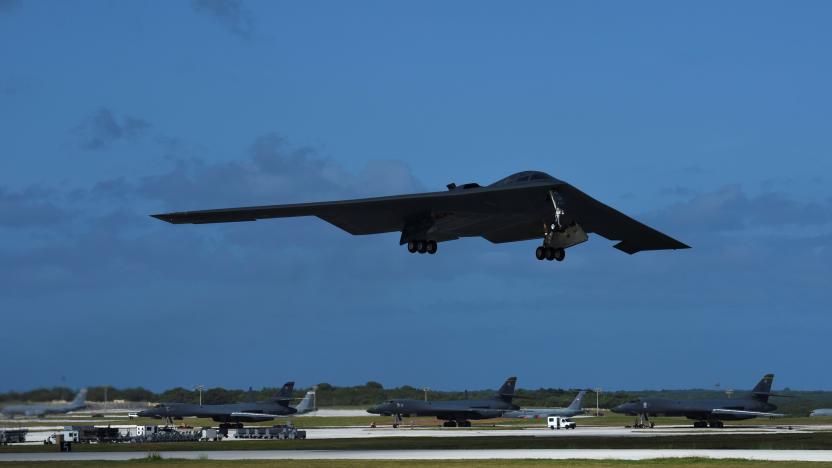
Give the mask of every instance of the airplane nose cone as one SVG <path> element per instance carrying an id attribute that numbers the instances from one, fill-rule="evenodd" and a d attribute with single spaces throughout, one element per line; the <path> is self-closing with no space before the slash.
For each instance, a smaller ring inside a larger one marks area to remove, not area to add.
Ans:
<path id="1" fill-rule="evenodd" d="M 371 414 L 378 414 L 380 413 L 379 406 L 378 404 L 367 409 L 366 411 Z"/>

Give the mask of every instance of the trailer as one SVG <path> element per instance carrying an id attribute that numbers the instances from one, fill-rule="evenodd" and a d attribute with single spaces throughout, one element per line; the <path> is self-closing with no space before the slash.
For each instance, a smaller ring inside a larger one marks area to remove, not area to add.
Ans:
<path id="1" fill-rule="evenodd" d="M 26 442 L 27 429 L 9 429 L 5 430 L 0 430 L 0 445 L 4 445 L 16 443 L 22 443 Z"/>
<path id="2" fill-rule="evenodd" d="M 236 438 L 241 439 L 306 439 L 306 431 L 299 430 L 292 425 L 276 425 L 271 427 L 257 427 L 239 428 L 236 432 Z"/>

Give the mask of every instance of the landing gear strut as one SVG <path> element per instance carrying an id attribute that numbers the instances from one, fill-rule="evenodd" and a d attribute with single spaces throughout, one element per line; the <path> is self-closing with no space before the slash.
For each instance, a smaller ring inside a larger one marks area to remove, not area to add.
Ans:
<path id="1" fill-rule="evenodd" d="M 551 218 L 543 221 L 543 226 L 544 236 L 542 245 L 536 248 L 535 255 L 538 260 L 550 260 L 563 261 L 565 258 L 565 248 L 567 248 L 587 240 L 586 234 L 580 226 L 574 221 L 568 224 L 568 220 L 561 219 L 567 214 L 559 205 L 560 197 L 554 191 L 550 191 L 549 196 L 554 212 L 554 223 L 551 222 Z"/>
<path id="2" fill-rule="evenodd" d="M 427 253 L 430 254 L 434 254 L 437 252 L 438 248 L 437 242 L 434 240 L 412 240 L 407 243 L 407 248 L 410 253 L 415 253 L 417 252 L 421 254 Z"/>
<path id="3" fill-rule="evenodd" d="M 640 414 L 638 419 L 636 421 L 633 426 L 635 428 L 654 428 L 655 424 L 649 420 L 648 414 Z"/>

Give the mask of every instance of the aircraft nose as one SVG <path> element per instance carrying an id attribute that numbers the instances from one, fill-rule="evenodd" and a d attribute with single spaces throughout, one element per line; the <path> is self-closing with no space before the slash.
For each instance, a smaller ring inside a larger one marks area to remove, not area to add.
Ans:
<path id="1" fill-rule="evenodd" d="M 379 414 L 380 412 L 380 408 L 379 410 L 380 405 L 374 405 L 367 409 L 366 411 L 371 414 Z"/>

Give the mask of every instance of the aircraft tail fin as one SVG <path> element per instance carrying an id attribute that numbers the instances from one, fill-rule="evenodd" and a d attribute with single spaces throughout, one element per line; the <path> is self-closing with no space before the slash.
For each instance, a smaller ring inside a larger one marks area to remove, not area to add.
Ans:
<path id="1" fill-rule="evenodd" d="M 515 395 L 515 388 L 517 377 L 509 377 L 503 384 L 497 392 L 495 396 L 496 398 L 510 403 Z"/>
<path id="2" fill-rule="evenodd" d="M 568 405 L 568 409 L 573 410 L 580 410 L 582 409 L 582 405 L 583 399 L 585 395 L 588 392 L 585 390 L 581 390 L 576 396 L 569 406 Z"/>
<path id="3" fill-rule="evenodd" d="M 287 402 L 291 400 L 295 382 L 293 381 L 289 381 L 284 384 L 278 394 L 275 400 L 279 402 Z"/>
<path id="4" fill-rule="evenodd" d="M 76 395 L 70 404 L 75 405 L 82 405 L 86 404 L 87 390 L 87 388 L 82 388 Z"/>
<path id="5" fill-rule="evenodd" d="M 762 401 L 766 402 L 771 394 L 772 396 L 771 389 L 774 377 L 774 374 L 766 374 L 756 385 L 751 392 L 753 398 Z"/>
<path id="6" fill-rule="evenodd" d="M 295 408 L 297 412 L 296 414 L 302 414 L 312 412 L 317 410 L 316 401 L 316 390 L 311 390 L 306 393 L 304 397 Z"/>

